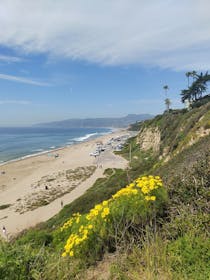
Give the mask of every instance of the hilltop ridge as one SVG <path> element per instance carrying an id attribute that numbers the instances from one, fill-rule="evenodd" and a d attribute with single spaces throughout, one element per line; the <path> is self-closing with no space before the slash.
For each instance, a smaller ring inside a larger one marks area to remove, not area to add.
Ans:
<path id="1" fill-rule="evenodd" d="M 150 120 L 146 120 L 142 122 L 131 125 L 131 130 L 139 130 L 139 132 L 136 140 L 141 150 L 147 150 L 151 148 L 153 151 L 159 154 L 159 159 L 168 160 L 182 151 L 188 147 L 196 143 L 202 138 L 210 134 L 210 102 L 209 102 L 199 107 L 196 107 L 190 110 L 189 111 L 185 109 L 179 110 L 171 110 L 170 112 L 166 112 L 162 115 L 158 115 Z"/>
<path id="2" fill-rule="evenodd" d="M 154 116 L 150 114 L 128 114 L 128 115 L 124 117 L 108 118 L 96 118 L 76 119 L 67 119 L 67 120 L 44 123 L 37 124 L 36 126 L 42 127 L 46 127 L 73 128 L 87 128 L 108 127 L 119 128 L 123 127 L 127 127 L 131 124 L 136 122 L 148 119 L 150 119 Z"/>

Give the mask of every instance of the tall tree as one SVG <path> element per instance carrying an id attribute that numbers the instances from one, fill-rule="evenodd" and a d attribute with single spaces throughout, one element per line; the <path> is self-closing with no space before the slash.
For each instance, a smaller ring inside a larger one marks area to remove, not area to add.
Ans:
<path id="1" fill-rule="evenodd" d="M 171 103 L 170 99 L 168 98 L 165 99 L 166 110 L 169 112 L 170 107 Z"/>
<path id="2" fill-rule="evenodd" d="M 191 94 L 190 89 L 185 89 L 181 91 L 181 97 L 182 95 L 181 100 L 184 104 L 185 101 L 188 101 L 190 104 L 192 97 L 191 99 Z"/>
<path id="3" fill-rule="evenodd" d="M 193 82 L 189 88 L 181 91 L 181 98 L 182 102 L 185 102 L 187 99 L 191 104 L 191 101 L 195 102 L 196 100 L 200 99 L 207 90 L 207 84 L 210 80 L 210 75 L 208 74 L 208 70 L 204 75 L 202 72 L 199 74 L 196 73 L 196 71 L 192 71 L 190 75 L 191 76 L 193 77 Z"/>
<path id="4" fill-rule="evenodd" d="M 191 77 L 192 73 L 193 72 L 188 72 L 184 75 L 186 75 L 188 82 L 188 89 L 189 87 L 189 78 Z"/>
<path id="5" fill-rule="evenodd" d="M 197 72 L 193 70 L 191 73 L 192 79 L 193 77 L 193 82 L 194 82 L 196 77 L 198 77 Z"/>
<path id="6" fill-rule="evenodd" d="M 163 88 L 165 91 L 165 95 L 167 98 L 167 93 L 169 89 L 168 85 L 164 85 Z"/>

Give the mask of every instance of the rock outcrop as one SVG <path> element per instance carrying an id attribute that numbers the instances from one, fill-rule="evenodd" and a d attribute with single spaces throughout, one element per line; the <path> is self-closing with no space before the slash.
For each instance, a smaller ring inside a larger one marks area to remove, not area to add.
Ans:
<path id="1" fill-rule="evenodd" d="M 140 149 L 144 150 L 148 150 L 151 149 L 155 152 L 159 152 L 160 148 L 161 134 L 159 129 L 157 128 L 159 127 L 154 127 L 150 128 L 146 128 L 142 129 L 137 137 L 137 144 L 141 145 L 140 146 Z"/>

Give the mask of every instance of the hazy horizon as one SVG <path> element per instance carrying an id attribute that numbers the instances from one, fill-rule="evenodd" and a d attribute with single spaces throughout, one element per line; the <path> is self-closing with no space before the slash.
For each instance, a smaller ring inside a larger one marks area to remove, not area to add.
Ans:
<path id="1" fill-rule="evenodd" d="M 102 117 L 98 117 L 82 118 L 70 118 L 57 120 L 53 120 L 48 122 L 43 121 L 39 123 L 33 123 L 29 125 L 20 125 L 16 124 L 10 125 L 4 126 L 6 125 L 0 125 L 0 128 L 10 128 L 15 127 L 13 128 L 20 127 L 32 127 L 37 125 L 41 125 L 47 123 L 45 124 L 49 123 L 60 122 L 71 120 L 84 120 L 89 119 L 93 120 L 102 119 L 114 119 L 114 118 L 118 119 L 124 118 L 130 115 L 147 115 L 152 117 L 156 115 L 146 114 L 130 114 L 119 116 L 114 116 Z"/>

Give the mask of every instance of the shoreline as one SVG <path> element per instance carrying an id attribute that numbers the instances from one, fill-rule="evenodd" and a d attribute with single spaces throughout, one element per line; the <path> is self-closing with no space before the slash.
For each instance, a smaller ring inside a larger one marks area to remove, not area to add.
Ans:
<path id="1" fill-rule="evenodd" d="M 128 162 L 123 158 L 114 154 L 112 146 L 107 146 L 108 148 L 97 157 L 89 155 L 97 148 L 97 142 L 108 143 L 111 139 L 115 139 L 124 135 L 129 135 L 130 138 L 132 133 L 126 129 L 121 129 L 114 132 L 68 146 L 52 150 L 56 153 L 60 153 L 58 157 L 50 157 L 46 156 L 47 153 L 36 155 L 10 162 L 4 164 L 5 175 L 0 174 L 0 206 L 9 205 L 6 209 L 0 209 L 0 227 L 5 226 L 10 236 L 15 236 L 24 230 L 34 226 L 49 219 L 61 210 L 61 199 L 64 205 L 69 204 L 84 193 L 87 189 L 91 187 L 98 178 L 103 177 L 104 170 L 108 168 L 126 168 Z M 51 199 L 47 205 L 39 205 L 39 200 L 47 199 Z M 86 170 L 87 176 L 83 178 L 79 175 L 80 170 Z M 71 179 L 67 178 L 69 174 L 73 174 L 74 178 L 76 173 L 76 179 Z M 30 209 L 30 205 L 38 203 L 38 207 Z M 52 199 L 52 193 L 56 193 Z M 91 172 L 87 171 L 91 169 Z"/>
<path id="2" fill-rule="evenodd" d="M 30 154 L 16 158 L 9 160 L 0 162 L 0 167 L 5 165 L 11 163 L 18 161 L 25 160 L 25 159 L 35 157 L 49 153 L 57 152 L 58 151 L 72 146 L 75 145 L 81 144 L 87 142 L 104 136 L 107 135 L 123 130 L 123 128 L 107 128 L 111 130 L 109 132 L 101 133 L 100 135 L 93 137 L 95 136 L 91 136 L 86 139 L 85 139 L 81 141 L 75 141 L 75 142 L 70 144 L 70 143 L 60 147 L 49 149 L 51 150 L 46 150 L 42 151 L 32 154 Z M 84 138 L 85 136 L 83 137 L 78 137 L 80 138 Z"/>

